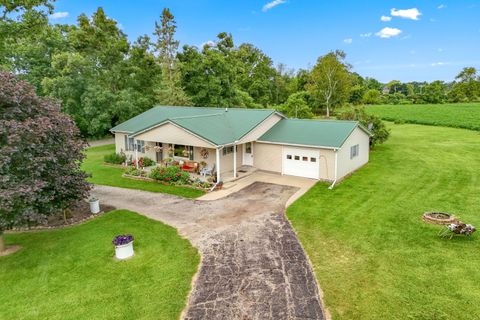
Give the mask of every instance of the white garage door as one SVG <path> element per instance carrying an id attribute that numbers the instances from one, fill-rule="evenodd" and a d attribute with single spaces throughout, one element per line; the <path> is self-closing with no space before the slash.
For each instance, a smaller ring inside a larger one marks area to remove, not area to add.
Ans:
<path id="1" fill-rule="evenodd" d="M 298 176 L 316 179 L 319 179 L 319 151 L 314 149 L 303 148 L 283 147 L 283 174 L 288 175 Z"/>

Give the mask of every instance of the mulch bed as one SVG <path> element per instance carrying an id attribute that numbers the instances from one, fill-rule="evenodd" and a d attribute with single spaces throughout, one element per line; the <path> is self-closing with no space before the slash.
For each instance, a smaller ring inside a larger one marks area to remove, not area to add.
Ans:
<path id="1" fill-rule="evenodd" d="M 21 231 L 36 230 L 51 229 L 60 228 L 73 225 L 78 224 L 83 222 L 94 218 L 106 212 L 113 211 L 115 207 L 107 205 L 100 204 L 100 212 L 97 214 L 92 214 L 90 211 L 90 207 L 88 201 L 79 201 L 71 207 L 67 212 L 65 221 L 64 217 L 63 212 L 50 216 L 45 224 L 36 225 L 27 227 L 14 228 L 10 231 Z"/>

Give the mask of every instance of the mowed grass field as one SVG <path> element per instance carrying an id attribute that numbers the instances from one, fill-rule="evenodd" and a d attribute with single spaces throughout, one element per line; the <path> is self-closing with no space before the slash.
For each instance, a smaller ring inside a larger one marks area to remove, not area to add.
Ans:
<path id="1" fill-rule="evenodd" d="M 457 104 L 444 104 L 422 105 L 375 105 L 366 107 L 367 112 L 374 114 L 385 120 L 392 121 L 397 121 L 409 123 L 462 128 L 480 131 L 480 103 L 461 103 Z"/>
<path id="2" fill-rule="evenodd" d="M 289 208 L 287 214 L 311 260 L 328 308 L 334 319 L 480 319 L 480 231 L 471 238 L 440 239 L 437 235 L 441 227 L 424 223 L 420 216 L 426 211 L 444 211 L 452 213 L 465 222 L 480 227 L 480 132 L 451 128 L 405 124 L 400 125 L 390 124 L 391 138 L 371 152 L 370 163 L 330 191 L 325 184 L 318 184 Z"/>
<path id="3" fill-rule="evenodd" d="M 180 238 L 175 229 L 132 212 L 124 210 L 116 210 L 80 225 L 59 230 L 10 234 L 6 234 L 6 244 L 15 244 L 23 246 L 21 250 L 8 256 L 0 257 L 0 319 L 177 319 L 185 306 L 192 279 L 200 260 L 198 253 L 187 240 Z M 111 242 L 115 235 L 129 233 L 134 235 L 135 257 L 125 261 L 117 261 L 114 257 L 114 248 Z"/>
<path id="4" fill-rule="evenodd" d="M 166 185 L 159 183 L 147 181 L 137 180 L 122 177 L 124 170 L 123 168 L 104 164 L 104 156 L 115 152 L 115 145 L 112 144 L 87 148 L 85 152 L 86 156 L 81 168 L 92 176 L 87 180 L 94 184 L 104 185 L 155 192 L 171 194 L 187 198 L 196 198 L 206 193 L 205 192 L 197 189 L 171 185 Z"/>

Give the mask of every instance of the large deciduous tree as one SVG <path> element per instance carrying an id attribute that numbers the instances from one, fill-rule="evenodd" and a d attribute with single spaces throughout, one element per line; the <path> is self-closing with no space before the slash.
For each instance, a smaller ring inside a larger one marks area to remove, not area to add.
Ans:
<path id="1" fill-rule="evenodd" d="M 0 237 L 4 229 L 19 225 L 42 222 L 47 216 L 69 207 L 72 203 L 88 196 L 90 186 L 85 180 L 87 176 L 79 167 L 84 156 L 82 151 L 86 145 L 85 141 L 81 139 L 79 131 L 70 117 L 60 112 L 60 107 L 58 103 L 46 98 L 42 98 L 37 96 L 33 87 L 24 81 L 19 80 L 9 73 L 0 73 Z M 0 249 L 4 241 L 0 240 Z"/>
<path id="2" fill-rule="evenodd" d="M 319 57 L 316 64 L 311 72 L 310 78 L 310 82 L 307 86 L 307 89 L 312 95 L 316 99 L 318 108 L 324 107 L 326 110 L 326 116 L 330 117 L 330 112 L 333 108 L 346 102 L 349 96 L 352 84 L 352 77 L 349 71 L 350 67 L 345 61 L 346 55 L 343 51 L 337 50 L 338 51 L 330 52 L 323 56 Z"/>

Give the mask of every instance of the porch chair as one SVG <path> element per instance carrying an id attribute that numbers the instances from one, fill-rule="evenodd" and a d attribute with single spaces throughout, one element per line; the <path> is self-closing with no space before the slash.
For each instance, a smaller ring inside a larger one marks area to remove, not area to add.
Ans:
<path id="1" fill-rule="evenodd" d="M 200 175 L 203 176 L 210 175 L 210 177 L 213 173 L 215 169 L 215 164 L 212 164 L 210 168 L 208 166 L 201 169 L 200 171 Z"/>

